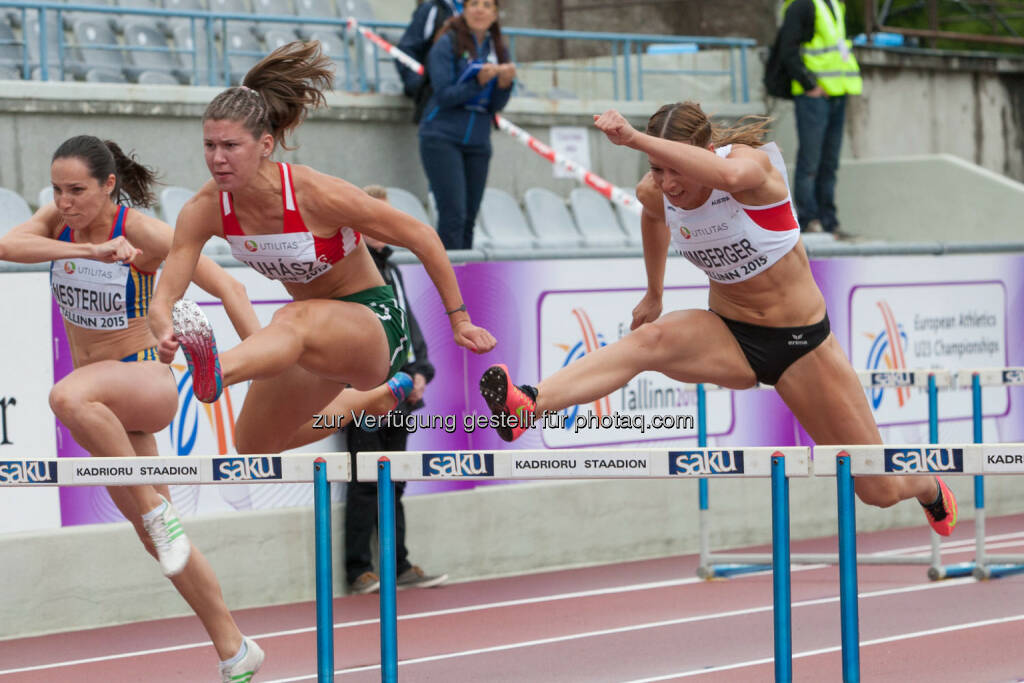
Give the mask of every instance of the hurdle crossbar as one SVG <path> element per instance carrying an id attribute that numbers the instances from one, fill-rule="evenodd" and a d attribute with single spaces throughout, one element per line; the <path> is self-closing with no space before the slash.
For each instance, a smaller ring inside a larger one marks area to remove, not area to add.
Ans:
<path id="1" fill-rule="evenodd" d="M 855 509 L 853 505 L 853 480 L 855 476 L 918 475 L 932 474 L 943 475 L 1024 474 L 1024 443 L 982 444 L 929 444 L 907 445 L 850 445 L 814 446 L 814 476 L 837 476 L 839 531 L 840 606 L 842 623 L 843 681 L 859 681 L 859 649 L 856 564 Z"/>
<path id="2" fill-rule="evenodd" d="M 286 483 L 314 483 L 314 497 L 317 657 L 318 683 L 328 683 L 334 680 L 333 596 L 329 481 L 348 482 L 351 478 L 349 453 L 311 454 L 296 454 L 146 457 L 121 457 L 0 459 L 0 487 L 180 485 Z"/>
<path id="3" fill-rule="evenodd" d="M 357 470 L 359 481 L 377 481 L 379 506 L 378 530 L 381 569 L 381 660 L 382 680 L 391 683 L 397 679 L 397 620 L 394 582 L 384 580 L 395 569 L 393 481 L 466 480 L 608 479 L 643 478 L 760 477 L 771 478 L 772 502 L 772 554 L 776 680 L 792 680 L 792 669 L 790 564 L 789 477 L 809 477 L 810 464 L 806 447 L 697 449 L 591 449 L 487 451 L 366 452 L 358 454 Z"/>
<path id="4" fill-rule="evenodd" d="M 858 379 L 864 388 L 914 388 L 929 392 L 929 432 L 932 443 L 938 441 L 938 410 L 937 393 L 940 388 L 952 388 L 954 375 L 943 369 L 907 369 L 903 370 L 857 370 Z M 700 560 L 697 571 L 698 576 L 705 579 L 718 578 L 766 570 L 771 556 L 764 553 L 714 553 L 710 547 L 709 497 L 706 480 L 702 480 L 699 505 L 701 536 Z M 906 556 L 882 554 L 862 554 L 855 556 L 859 564 L 881 565 L 928 565 L 928 576 L 933 580 L 947 577 L 947 570 L 941 564 L 939 536 L 930 531 L 930 552 L 928 556 Z M 791 553 L 791 561 L 795 564 L 838 564 L 839 555 L 832 553 Z M 702 388 L 698 388 L 698 444 L 706 446 L 706 406 Z M 708 390 L 716 391 L 729 389 L 716 385 L 707 385 Z M 773 389 L 770 385 L 757 384 L 757 389 Z"/>

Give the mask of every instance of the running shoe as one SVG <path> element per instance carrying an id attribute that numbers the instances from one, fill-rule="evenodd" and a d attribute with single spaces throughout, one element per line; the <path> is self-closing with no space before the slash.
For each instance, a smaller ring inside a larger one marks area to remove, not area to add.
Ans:
<path id="1" fill-rule="evenodd" d="M 249 683 L 261 667 L 266 655 L 255 641 L 248 637 L 243 636 L 243 644 L 246 649 L 244 654 L 240 660 L 230 665 L 220 664 L 220 671 L 222 683 Z"/>
<path id="2" fill-rule="evenodd" d="M 439 586 L 448 581 L 448 574 L 433 575 L 429 575 L 419 566 L 414 565 L 397 576 L 397 588 L 401 589 L 408 588 L 429 588 Z"/>
<path id="3" fill-rule="evenodd" d="M 379 591 L 380 583 L 379 578 L 377 574 L 373 572 L 368 571 L 363 573 L 354 581 L 349 585 L 348 590 L 350 594 L 362 595 Z"/>
<path id="4" fill-rule="evenodd" d="M 143 525 L 154 545 L 161 568 L 165 576 L 172 577 L 180 573 L 185 567 L 188 561 L 192 546 L 184 531 L 179 518 L 172 504 L 161 495 L 162 505 L 158 508 L 159 512 L 151 517 L 147 514 L 142 517 Z"/>
<path id="5" fill-rule="evenodd" d="M 933 530 L 941 536 L 950 536 L 957 522 L 958 510 L 956 498 L 940 477 L 935 477 L 939 490 L 939 500 L 929 506 L 923 506 L 927 518 Z M 941 519 L 936 519 L 937 513 L 944 510 L 945 514 Z"/>
<path id="6" fill-rule="evenodd" d="M 215 403 L 222 392 L 222 380 L 218 354 L 212 327 L 205 315 L 194 302 L 182 299 L 175 303 L 172 310 L 172 323 L 174 334 L 185 354 L 190 372 L 192 376 L 193 392 L 198 400 L 207 403 Z"/>
<path id="7" fill-rule="evenodd" d="M 386 383 L 390 391 L 395 400 L 395 402 L 391 409 L 397 408 L 406 398 L 413 388 L 413 379 L 409 374 L 399 371 Z"/>
<path id="8" fill-rule="evenodd" d="M 498 434 L 504 441 L 511 442 L 523 434 L 533 423 L 536 410 L 535 390 L 531 391 L 532 387 L 521 387 L 511 384 L 507 366 L 499 364 L 492 366 L 485 371 L 480 382 L 480 392 L 494 415 L 502 418 L 496 428 Z"/>

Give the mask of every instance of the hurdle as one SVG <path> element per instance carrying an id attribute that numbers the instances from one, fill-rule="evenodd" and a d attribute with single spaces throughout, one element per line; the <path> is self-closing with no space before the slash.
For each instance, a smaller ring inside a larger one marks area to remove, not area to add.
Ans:
<path id="1" fill-rule="evenodd" d="M 1001 444 L 966 444 L 815 446 L 813 450 L 815 476 L 837 476 L 839 531 L 840 606 L 842 630 L 842 662 L 844 682 L 854 683 L 860 680 L 859 661 L 859 629 L 858 622 L 856 533 L 853 477 L 858 476 L 874 476 L 920 474 L 962 475 L 1007 474 L 1024 474 L 1024 443 L 1005 443 Z"/>
<path id="2" fill-rule="evenodd" d="M 394 481 L 465 480 L 645 479 L 757 477 L 771 479 L 774 660 L 776 681 L 792 680 L 789 493 L 789 478 L 810 476 L 809 447 L 767 447 L 745 448 L 731 447 L 718 449 L 588 449 L 428 452 L 363 452 L 358 454 L 357 476 L 360 481 L 376 481 L 378 485 L 378 530 L 381 574 L 380 603 L 381 653 L 382 682 L 391 683 L 397 680 L 397 611 L 396 607 Z"/>
<path id="3" fill-rule="evenodd" d="M 938 389 L 949 389 L 953 384 L 951 372 L 941 369 L 914 369 L 910 370 L 857 370 L 861 385 L 866 389 L 894 388 L 900 390 L 916 389 L 926 391 L 928 395 L 929 441 L 935 444 L 938 440 Z M 707 480 L 700 480 L 699 513 L 701 533 L 700 559 L 697 571 L 698 576 L 705 579 L 720 578 L 766 570 L 772 556 L 761 553 L 714 553 L 710 547 L 710 522 L 708 484 Z M 930 529 L 930 551 L 927 557 L 868 554 L 858 555 L 856 561 L 861 564 L 882 565 L 928 565 L 928 577 L 934 581 L 948 576 L 941 564 L 941 549 L 939 536 Z M 707 438 L 707 415 L 704 385 L 697 385 L 697 402 L 698 446 L 705 447 Z M 796 564 L 837 564 L 841 558 L 835 553 L 793 553 L 790 560 Z M 729 390 L 724 387 L 709 385 L 710 390 Z M 757 384 L 757 389 L 773 389 L 769 386 Z"/>
<path id="4" fill-rule="evenodd" d="M 286 455 L 234 455 L 212 456 L 54 458 L 44 459 L 0 459 L 0 487 L 76 486 L 191 485 L 219 484 L 314 483 L 314 499 L 317 659 L 318 683 L 329 683 L 334 680 L 333 597 L 329 482 L 348 482 L 351 478 L 349 453 L 314 454 L 301 453 Z"/>
<path id="5" fill-rule="evenodd" d="M 971 575 L 980 580 L 992 579 L 1024 572 L 1024 555 L 990 555 L 986 553 L 985 524 L 986 520 L 984 474 L 974 476 L 975 537 L 975 555 L 973 561 L 940 567 L 944 577 L 953 577 Z M 959 369 L 956 375 L 956 387 L 962 389 L 971 387 L 973 439 L 975 444 L 983 444 L 983 418 L 982 387 L 1024 386 L 1024 367 L 1006 367 L 998 368 Z"/>

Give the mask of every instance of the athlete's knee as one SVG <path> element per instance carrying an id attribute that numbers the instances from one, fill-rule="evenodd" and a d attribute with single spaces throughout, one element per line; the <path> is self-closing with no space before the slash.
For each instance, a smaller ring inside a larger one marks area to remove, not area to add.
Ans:
<path id="1" fill-rule="evenodd" d="M 49 396 L 49 403 L 52 410 L 57 417 L 63 420 L 67 420 L 72 415 L 75 410 L 83 405 L 86 400 L 85 396 L 71 383 L 63 380 L 55 385 L 51 390 Z"/>
<path id="2" fill-rule="evenodd" d="M 888 508 L 903 500 L 901 488 L 898 482 L 890 478 L 884 477 L 868 477 L 857 480 L 855 484 L 855 492 L 863 503 L 881 508 Z"/>
<path id="3" fill-rule="evenodd" d="M 308 317 L 307 312 L 307 307 L 301 302 L 293 302 L 283 306 L 275 311 L 271 320 L 272 325 L 302 326 Z"/>
<path id="4" fill-rule="evenodd" d="M 636 348 L 635 360 L 643 367 L 648 367 L 666 352 L 667 335 L 662 325 L 658 322 L 644 323 L 625 338 Z"/>

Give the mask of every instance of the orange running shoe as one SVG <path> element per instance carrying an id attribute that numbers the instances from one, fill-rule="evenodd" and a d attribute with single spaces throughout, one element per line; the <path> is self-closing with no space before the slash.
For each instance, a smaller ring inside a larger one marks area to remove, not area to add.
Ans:
<path id="1" fill-rule="evenodd" d="M 942 536 L 950 536 L 957 522 L 958 513 L 957 502 L 953 494 L 940 477 L 935 477 L 939 489 L 940 499 L 930 506 L 923 506 L 929 523 L 936 533 Z M 938 510 L 933 509 L 940 506 L 945 511 L 945 515 L 942 519 L 936 520 L 935 514 Z"/>
<path id="2" fill-rule="evenodd" d="M 507 366 L 503 365 L 494 365 L 487 369 L 481 378 L 480 385 L 481 394 L 494 415 L 499 417 L 499 423 L 495 427 L 499 435 L 504 441 L 512 442 L 533 425 L 535 419 L 536 405 L 534 398 L 525 390 L 511 383 Z"/>

